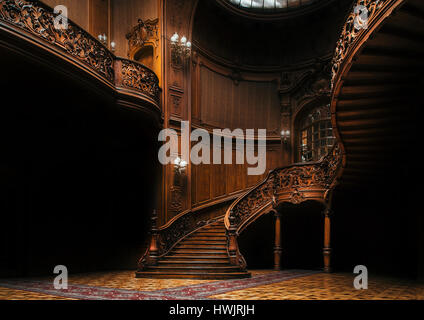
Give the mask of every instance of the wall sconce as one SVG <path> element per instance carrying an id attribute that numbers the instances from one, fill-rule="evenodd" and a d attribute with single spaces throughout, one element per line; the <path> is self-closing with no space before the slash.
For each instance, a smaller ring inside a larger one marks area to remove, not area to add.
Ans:
<path id="1" fill-rule="evenodd" d="M 98 35 L 98 37 L 99 41 L 103 43 L 105 46 L 107 42 L 107 38 L 106 34 L 102 34 Z"/>
<path id="2" fill-rule="evenodd" d="M 174 181 L 173 185 L 176 187 L 180 187 L 182 188 L 185 184 L 185 174 L 187 166 L 187 162 L 178 157 L 174 160 Z"/>
<path id="3" fill-rule="evenodd" d="M 184 36 L 180 39 L 178 34 L 176 32 L 171 38 L 171 56 L 173 65 L 181 65 L 183 60 L 191 56 L 191 47 L 192 45 L 190 41 L 187 41 L 187 38 Z"/>
<path id="4" fill-rule="evenodd" d="M 182 158 L 177 157 L 174 161 L 174 168 L 175 172 L 179 174 L 183 174 L 185 171 L 187 166 L 187 162 L 186 161 L 181 159 Z"/>
<path id="5" fill-rule="evenodd" d="M 284 143 L 288 143 L 288 142 L 290 138 L 290 131 L 288 130 L 282 130 L 281 133 L 281 137 Z"/>
<path id="6" fill-rule="evenodd" d="M 111 51 L 114 52 L 115 52 L 116 48 L 116 44 L 113 40 L 110 44 Z"/>

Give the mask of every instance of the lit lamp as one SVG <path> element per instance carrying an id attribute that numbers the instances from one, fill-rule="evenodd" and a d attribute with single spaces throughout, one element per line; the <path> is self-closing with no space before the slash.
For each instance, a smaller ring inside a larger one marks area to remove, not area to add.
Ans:
<path id="1" fill-rule="evenodd" d="M 187 166 L 187 162 L 178 157 L 174 160 L 174 181 L 173 185 L 178 188 L 182 188 L 185 184 L 185 178 L 184 174 Z"/>
<path id="2" fill-rule="evenodd" d="M 281 133 L 281 137 L 284 143 L 288 143 L 288 142 L 290 138 L 290 131 L 288 130 L 282 130 Z"/>
<path id="3" fill-rule="evenodd" d="M 180 40 L 178 33 L 174 33 L 174 35 L 170 38 L 171 44 L 171 49 L 172 61 L 174 65 L 178 65 L 181 64 L 182 60 L 186 58 L 190 57 L 191 51 L 191 47 L 192 45 L 190 41 L 187 41 L 187 39 L 184 35 Z"/>
<path id="4" fill-rule="evenodd" d="M 113 40 L 110 44 L 111 50 L 113 52 L 115 52 L 116 46 L 116 44 Z"/>
<path id="5" fill-rule="evenodd" d="M 181 174 L 184 172 L 187 166 L 187 162 L 186 161 L 181 159 L 182 158 L 177 157 L 174 161 L 174 168 L 176 173 Z"/>
<path id="6" fill-rule="evenodd" d="M 98 35 L 98 37 L 99 41 L 103 43 L 104 44 L 106 44 L 107 40 L 107 38 L 106 34 L 102 34 Z"/>

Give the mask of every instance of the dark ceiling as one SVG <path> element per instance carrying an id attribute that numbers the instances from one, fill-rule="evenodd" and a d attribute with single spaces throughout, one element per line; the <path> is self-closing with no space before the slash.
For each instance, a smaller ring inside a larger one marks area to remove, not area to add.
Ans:
<path id="1" fill-rule="evenodd" d="M 316 59 L 331 56 L 334 50 L 343 23 L 352 5 L 352 0 L 336 0 L 303 15 L 286 16 L 278 20 L 255 19 L 237 14 L 218 4 L 216 0 L 201 0 L 198 5 L 194 20 L 193 42 L 198 48 L 232 64 L 239 64 L 241 68 L 246 67 L 282 68 L 304 63 L 311 62 Z"/>

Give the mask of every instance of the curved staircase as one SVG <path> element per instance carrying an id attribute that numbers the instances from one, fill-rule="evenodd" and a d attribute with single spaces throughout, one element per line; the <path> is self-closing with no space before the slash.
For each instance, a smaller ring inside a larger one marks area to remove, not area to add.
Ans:
<path id="1" fill-rule="evenodd" d="M 190 234 L 177 243 L 171 251 L 160 259 L 155 266 L 149 266 L 142 271 L 137 272 L 136 277 L 174 278 L 207 279 L 220 279 L 243 278 L 250 277 L 249 273 L 240 269 L 238 266 L 231 265 L 227 251 L 227 242 L 226 231 L 223 219 L 207 225 Z"/>
<path id="2" fill-rule="evenodd" d="M 422 60 L 424 32 L 424 5 L 422 0 L 357 0 L 353 4 L 367 7 L 369 16 L 368 29 L 357 29 L 354 24 L 356 17 L 352 10 L 344 26 L 333 57 L 331 107 L 333 129 L 338 141 L 331 152 L 318 162 L 293 165 L 271 171 L 265 180 L 240 197 L 228 208 L 225 217 L 199 227 L 195 224 L 201 218 L 184 213 L 160 231 L 154 230 L 150 247 L 140 261 L 138 276 L 143 277 L 223 279 L 247 277 L 246 264 L 237 242 L 241 232 L 262 215 L 275 211 L 278 220 L 278 206 L 285 202 L 297 204 L 307 201 L 318 201 L 324 205 L 324 270 L 329 272 L 331 251 L 330 240 L 331 203 L 334 189 L 338 184 L 353 185 L 371 182 L 387 176 L 388 169 L 401 160 L 395 156 L 405 148 L 413 148 L 415 143 L 405 143 L 405 141 L 420 141 L 412 135 L 414 129 L 408 120 L 416 118 L 417 110 L 416 97 L 420 95 L 423 82 L 421 76 L 424 66 Z M 182 235 L 168 235 L 182 228 L 186 228 Z M 281 254 L 277 245 L 275 255 Z"/>

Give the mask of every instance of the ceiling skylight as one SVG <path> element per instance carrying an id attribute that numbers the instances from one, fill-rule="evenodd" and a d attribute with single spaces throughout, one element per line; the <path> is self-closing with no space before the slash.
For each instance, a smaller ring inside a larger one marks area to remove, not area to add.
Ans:
<path id="1" fill-rule="evenodd" d="M 299 7 L 303 5 L 310 4 L 319 0 L 226 0 L 229 2 L 238 7 L 243 8 L 257 10 L 280 10 L 294 8 Z"/>

